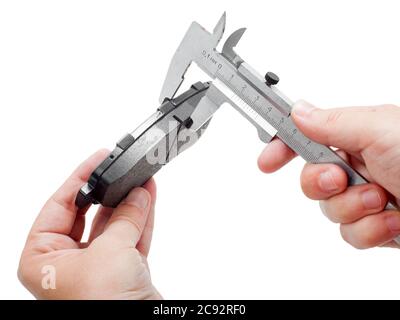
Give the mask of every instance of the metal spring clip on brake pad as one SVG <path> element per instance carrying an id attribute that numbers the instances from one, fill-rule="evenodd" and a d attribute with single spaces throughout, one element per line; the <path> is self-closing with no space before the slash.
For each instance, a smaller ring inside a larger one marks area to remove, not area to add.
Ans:
<path id="1" fill-rule="evenodd" d="M 195 134 L 199 137 L 220 105 L 226 102 L 237 110 L 256 127 L 260 139 L 267 144 L 275 135 L 309 163 L 333 163 L 339 166 L 347 173 L 350 186 L 369 182 L 330 148 L 312 141 L 302 134 L 290 117 L 291 103 L 275 86 L 280 79 L 274 74 L 268 71 L 265 78 L 261 76 L 236 53 L 234 49 L 246 29 L 242 28 L 232 33 L 226 41 L 220 54 L 216 48 L 224 33 L 226 17 L 224 13 L 211 34 L 195 21 L 191 24 L 171 61 L 160 97 L 161 107 L 136 130 L 122 139 L 110 155 L 93 173 L 88 182 L 79 192 L 76 201 L 77 207 L 83 207 L 91 203 L 100 203 L 105 206 L 115 207 L 127 194 L 131 188 L 141 185 L 157 172 L 162 165 L 194 143 L 198 139 L 180 139 L 180 135 Z M 192 61 L 214 81 L 207 83 L 196 83 L 188 91 L 177 97 L 175 96 L 183 81 L 186 72 Z M 167 142 L 168 146 L 176 150 L 172 156 L 169 152 L 157 161 L 148 161 L 150 155 Z M 388 203 L 386 209 L 398 209 L 394 203 Z M 400 244 L 400 237 L 394 240 Z M 190 141 L 185 143 L 178 141 Z"/>

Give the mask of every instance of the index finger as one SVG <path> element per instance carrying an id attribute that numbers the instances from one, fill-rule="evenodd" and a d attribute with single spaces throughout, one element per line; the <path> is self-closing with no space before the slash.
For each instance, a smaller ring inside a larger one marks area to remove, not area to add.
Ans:
<path id="1" fill-rule="evenodd" d="M 100 163 L 106 158 L 109 152 L 106 148 L 98 151 L 81 164 L 52 196 L 46 203 L 39 214 L 32 228 L 31 232 L 45 232 L 69 235 L 74 224 L 78 209 L 75 205 L 75 198 L 77 193 L 84 183 L 86 183 L 91 174 Z"/>
<path id="2" fill-rule="evenodd" d="M 265 173 L 271 173 L 276 171 L 295 158 L 297 154 L 279 139 L 275 138 L 267 145 L 261 154 L 258 159 L 258 165 L 261 171 Z"/>

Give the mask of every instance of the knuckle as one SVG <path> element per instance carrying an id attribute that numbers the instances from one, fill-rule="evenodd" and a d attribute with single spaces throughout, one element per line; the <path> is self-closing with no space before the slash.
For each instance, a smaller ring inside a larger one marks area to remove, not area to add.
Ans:
<path id="1" fill-rule="evenodd" d="M 337 210 L 332 216 L 333 221 L 337 223 L 345 223 L 343 224 L 349 223 L 352 221 L 351 216 L 352 215 L 342 210 Z"/>
<path id="2" fill-rule="evenodd" d="M 130 224 L 132 226 L 138 230 L 138 232 L 142 232 L 143 227 L 141 225 L 138 221 L 136 221 L 138 216 L 142 216 L 144 212 L 144 210 L 140 209 L 135 206 L 128 203 L 123 203 L 118 206 L 118 211 L 113 214 L 110 219 L 108 223 L 109 225 L 116 222 L 122 222 Z"/>
<path id="3" fill-rule="evenodd" d="M 342 118 L 343 112 L 342 110 L 330 110 L 326 118 L 325 125 L 328 126 L 335 126 L 340 119 Z"/>
<path id="4" fill-rule="evenodd" d="M 111 218 L 115 216 L 116 217 L 122 216 L 126 216 L 131 217 L 138 214 L 141 215 L 144 213 L 144 210 L 128 202 L 121 202 L 114 213 Z"/>
<path id="5" fill-rule="evenodd" d="M 110 224 L 118 221 L 122 222 L 127 223 L 137 230 L 140 234 L 142 231 L 142 229 L 140 225 L 132 218 L 128 216 L 124 215 L 119 215 L 121 216 L 116 216 L 116 218 L 114 220 L 110 221 Z"/>

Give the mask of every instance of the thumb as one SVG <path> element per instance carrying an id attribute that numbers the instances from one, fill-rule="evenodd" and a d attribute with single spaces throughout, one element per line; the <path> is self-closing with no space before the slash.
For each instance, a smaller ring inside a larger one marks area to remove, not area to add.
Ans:
<path id="1" fill-rule="evenodd" d="M 309 138 L 319 143 L 343 149 L 350 152 L 360 152 L 376 140 L 376 137 L 382 135 L 383 128 L 379 123 L 380 119 L 376 112 L 381 107 L 352 107 L 329 109 L 324 110 L 315 107 L 304 101 L 300 101 L 294 104 L 291 115 L 298 128 Z"/>
<path id="2" fill-rule="evenodd" d="M 128 195 L 118 206 L 114 211 L 110 219 L 105 227 L 104 235 L 111 238 L 116 241 L 121 243 L 123 245 L 136 246 L 141 237 L 143 231 L 150 211 L 151 197 L 148 191 L 140 187 L 132 190 Z"/>

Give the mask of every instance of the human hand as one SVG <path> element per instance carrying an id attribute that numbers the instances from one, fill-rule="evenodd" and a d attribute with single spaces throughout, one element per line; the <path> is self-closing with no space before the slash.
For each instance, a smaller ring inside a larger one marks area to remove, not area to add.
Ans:
<path id="1" fill-rule="evenodd" d="M 81 240 L 85 226 L 85 213 L 88 208 L 79 211 L 74 203 L 76 195 L 80 188 L 87 180 L 92 172 L 110 153 L 106 150 L 100 150 L 80 165 L 55 194 L 47 201 L 33 225 L 22 253 L 18 273 L 19 279 L 36 298 L 45 299 L 161 299 L 160 295 L 152 284 L 147 259 L 153 230 L 156 189 L 154 181 L 150 180 L 141 188 L 134 188 L 124 201 L 115 209 L 100 207 L 93 221 L 88 242 L 83 244 Z M 48 276 L 54 276 L 54 279 L 45 279 L 44 273 L 49 272 Z"/>
<path id="2" fill-rule="evenodd" d="M 362 185 L 352 186 L 347 186 L 347 174 L 339 167 L 332 164 L 306 164 L 301 175 L 301 186 L 306 196 L 315 200 L 320 200 L 321 208 L 324 214 L 335 223 L 340 223 L 341 234 L 345 241 L 360 249 L 378 246 L 399 246 L 392 240 L 400 234 L 400 212 L 395 210 L 384 210 L 388 199 L 394 197 L 396 202 L 400 205 L 400 108 L 392 105 L 386 105 L 374 107 L 358 107 L 323 110 L 314 107 L 304 101 L 300 101 L 294 105 L 291 115 L 298 128 L 308 137 L 319 143 L 339 148 L 339 154 L 350 163 L 352 167 L 362 174 L 370 183 Z M 262 172 L 268 173 L 276 171 L 295 157 L 295 153 L 278 139 L 274 139 L 264 150 L 257 161 Z"/>

